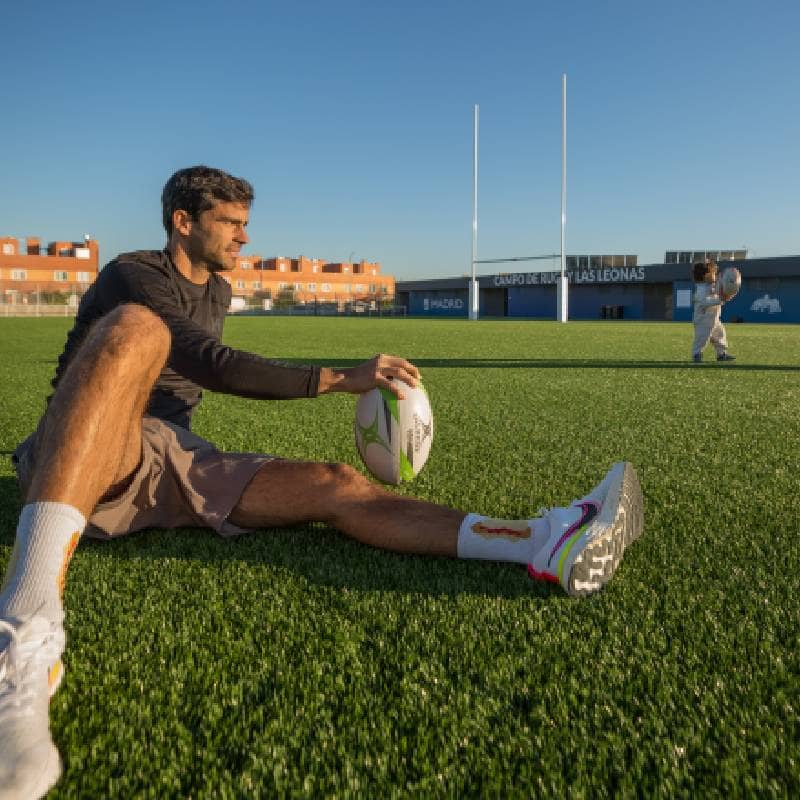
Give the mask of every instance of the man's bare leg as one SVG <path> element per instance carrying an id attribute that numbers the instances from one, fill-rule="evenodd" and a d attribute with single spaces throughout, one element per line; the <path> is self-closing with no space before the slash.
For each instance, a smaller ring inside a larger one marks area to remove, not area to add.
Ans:
<path id="1" fill-rule="evenodd" d="M 59 609 L 64 569 L 84 525 L 102 494 L 134 472 L 141 455 L 141 421 L 151 389 L 168 355 L 170 339 L 167 327 L 151 312 L 137 305 L 124 305 L 105 317 L 92 329 L 63 376 L 37 432 L 35 466 L 27 494 L 11 564 L 0 597 L 0 617 L 23 618 L 45 604 L 52 618 Z M 29 542 L 31 530 L 39 527 L 35 542 Z M 63 558 L 49 546 L 50 536 L 54 547 L 64 551 Z M 50 578 L 55 571 L 57 587 Z M 69 538 L 59 539 L 59 530 Z"/>
<path id="2" fill-rule="evenodd" d="M 68 562 L 85 524 L 98 500 L 108 489 L 128 477 L 137 466 L 141 455 L 141 420 L 151 389 L 169 353 L 170 337 L 165 325 L 146 309 L 128 304 L 107 315 L 92 329 L 61 380 L 38 431 L 35 468 L 18 527 L 14 550 L 0 597 L 0 798 L 39 797 L 55 783 L 61 772 L 60 760 L 49 734 L 48 702 L 61 677 L 60 658 L 65 642 L 62 620 L 61 595 Z"/>
<path id="3" fill-rule="evenodd" d="M 247 528 L 283 526 L 312 521 L 323 521 L 365 544 L 397 552 L 515 562 L 528 565 L 531 576 L 561 584 L 568 593 L 579 596 L 599 590 L 612 576 L 627 546 L 641 534 L 643 525 L 642 495 L 635 469 L 625 462 L 616 463 L 601 482 L 586 495 L 565 507 L 552 509 L 531 519 L 505 520 L 460 511 L 392 493 L 372 483 L 349 465 L 306 462 L 272 461 L 261 467 L 228 517 L 233 524 Z"/>
<path id="4" fill-rule="evenodd" d="M 151 389 L 168 355 L 170 340 L 168 329 L 152 312 L 135 305 L 124 305 L 109 314 L 92 328 L 61 380 L 37 431 L 35 466 L 28 489 L 12 560 L 0 596 L 0 617 L 24 618 L 45 606 L 50 617 L 58 615 L 65 566 L 90 514 L 104 492 L 133 473 L 141 456 L 141 421 Z"/>
<path id="5" fill-rule="evenodd" d="M 244 528 L 275 527 L 314 521 L 325 522 L 362 543 L 398 552 L 456 557 L 459 526 L 466 515 L 462 512 L 427 502 L 392 493 L 373 483 L 352 467 L 339 463 L 293 462 L 280 460 L 268 463 L 261 467 L 245 490 L 239 502 L 229 516 L 231 523 Z"/>
<path id="6" fill-rule="evenodd" d="M 78 509 L 88 518 L 100 497 L 113 485 L 125 479 L 137 467 L 141 452 L 141 422 L 151 390 L 168 356 L 170 341 L 169 331 L 159 318 L 143 307 L 129 304 L 120 307 L 100 320 L 92 329 L 61 380 L 39 428 L 37 446 L 37 467 L 26 498 L 27 502 L 46 500 L 66 503 Z"/>

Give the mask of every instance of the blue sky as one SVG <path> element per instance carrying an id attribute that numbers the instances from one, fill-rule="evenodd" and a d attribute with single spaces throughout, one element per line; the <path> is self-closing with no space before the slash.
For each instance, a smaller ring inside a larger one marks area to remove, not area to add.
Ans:
<path id="1" fill-rule="evenodd" d="M 147 2 L 134 3 L 46 2 L 13 4 L 5 10 L 0 72 L 0 234 L 74 240 L 88 233 L 99 240 L 103 261 L 120 251 L 163 246 L 159 199 L 163 182 L 176 169 L 199 162 L 217 166 L 252 180 L 257 191 L 250 224 L 251 253 L 381 261 L 384 271 L 402 279 L 468 274 L 471 254 L 473 104 L 480 104 L 479 258 L 545 254 L 560 249 L 561 74 L 568 75 L 568 171 L 566 248 L 568 253 L 636 253 L 643 264 L 661 261 L 665 250 L 748 247 L 756 257 L 800 253 L 800 62 L 797 54 L 800 2 L 688 2 L 416 2 Z M 518 267 L 483 267 L 484 274 Z"/>

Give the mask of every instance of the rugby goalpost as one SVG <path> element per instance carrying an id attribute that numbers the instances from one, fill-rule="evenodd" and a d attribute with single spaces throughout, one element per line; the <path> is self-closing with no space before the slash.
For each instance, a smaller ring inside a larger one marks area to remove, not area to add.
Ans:
<path id="1" fill-rule="evenodd" d="M 473 200 L 471 277 L 469 282 L 468 319 L 477 320 L 479 316 L 479 289 L 476 274 L 476 264 L 504 263 L 541 260 L 556 258 L 556 254 L 521 257 L 477 259 L 477 243 L 478 221 L 477 215 L 478 199 L 478 147 L 479 125 L 479 106 L 475 103 L 473 117 Z M 556 320 L 565 324 L 568 319 L 568 281 L 565 269 L 566 188 L 566 74 L 562 74 L 562 144 L 560 248 L 560 275 L 557 282 L 557 301 Z"/>

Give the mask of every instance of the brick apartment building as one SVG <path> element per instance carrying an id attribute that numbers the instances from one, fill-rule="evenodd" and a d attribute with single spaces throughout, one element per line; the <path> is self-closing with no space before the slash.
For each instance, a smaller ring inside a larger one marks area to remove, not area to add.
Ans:
<path id="1" fill-rule="evenodd" d="M 380 274 L 380 263 L 364 261 L 353 263 L 331 262 L 303 256 L 296 258 L 277 257 L 265 259 L 258 255 L 239 256 L 235 270 L 221 274 L 231 285 L 233 293 L 232 310 L 248 306 L 271 307 L 275 304 L 295 305 L 320 304 L 335 306 L 340 310 L 361 303 L 371 306 L 393 300 L 395 293 L 394 277 Z M 82 242 L 55 241 L 44 247 L 38 237 L 22 239 L 6 236 L 0 238 L 0 305 L 34 305 L 56 303 L 76 306 L 80 297 L 97 277 L 99 269 L 99 250 L 97 241 L 85 236 Z"/>
<path id="2" fill-rule="evenodd" d="M 99 266 L 99 249 L 96 241 L 85 236 L 82 242 L 54 241 L 43 247 L 39 237 L 28 237 L 24 240 L 3 235 L 0 239 L 0 304 L 37 304 L 41 302 L 60 302 L 75 306 L 79 298 L 97 277 Z"/>
<path id="3" fill-rule="evenodd" d="M 223 274 L 233 287 L 234 307 L 244 304 L 263 303 L 266 308 L 278 302 L 303 305 L 317 303 L 332 304 L 342 309 L 351 304 L 363 303 L 370 304 L 394 300 L 395 292 L 394 276 L 381 275 L 379 262 L 360 261 L 356 263 L 332 262 L 301 256 L 293 258 L 279 256 L 265 259 L 257 255 L 239 257 L 235 270 Z"/>

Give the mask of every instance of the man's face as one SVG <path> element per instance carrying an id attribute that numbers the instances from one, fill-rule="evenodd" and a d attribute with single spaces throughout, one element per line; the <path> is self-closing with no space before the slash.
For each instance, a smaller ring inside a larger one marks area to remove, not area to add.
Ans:
<path id="1" fill-rule="evenodd" d="M 231 270 L 235 268 L 237 258 L 243 245 L 249 241 L 246 230 L 249 219 L 249 209 L 246 205 L 230 202 L 219 202 L 214 207 L 199 214 L 197 219 L 192 220 L 191 228 L 185 241 L 185 249 L 193 263 L 204 266 L 211 272 Z"/>

